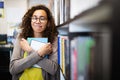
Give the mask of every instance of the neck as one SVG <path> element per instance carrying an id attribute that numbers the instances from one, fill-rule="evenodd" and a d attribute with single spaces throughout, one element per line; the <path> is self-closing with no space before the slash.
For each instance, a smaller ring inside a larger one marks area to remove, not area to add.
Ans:
<path id="1" fill-rule="evenodd" d="M 34 33 L 34 37 L 38 38 L 36 37 L 42 37 L 42 34 L 40 33 Z"/>

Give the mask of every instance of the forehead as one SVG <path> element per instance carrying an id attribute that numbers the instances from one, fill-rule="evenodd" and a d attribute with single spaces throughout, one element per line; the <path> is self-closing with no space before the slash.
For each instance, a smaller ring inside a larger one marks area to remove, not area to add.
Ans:
<path id="1" fill-rule="evenodd" d="M 47 17 L 47 13 L 43 10 L 35 10 L 33 14 L 33 16 L 39 16 L 37 17 L 42 16 L 43 16 Z"/>

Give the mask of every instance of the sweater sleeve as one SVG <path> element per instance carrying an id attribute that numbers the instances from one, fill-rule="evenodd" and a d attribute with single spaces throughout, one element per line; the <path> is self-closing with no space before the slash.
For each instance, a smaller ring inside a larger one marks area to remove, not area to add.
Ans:
<path id="1" fill-rule="evenodd" d="M 34 64 L 38 62 L 38 61 L 44 59 L 38 55 L 35 51 L 32 51 L 28 54 L 31 54 L 25 58 L 23 58 L 23 52 L 24 52 L 21 48 L 19 42 L 20 44 L 20 39 L 17 38 L 14 46 L 13 52 L 11 57 L 9 69 L 11 74 L 13 75 L 18 74 L 24 71 L 25 69 L 30 67 Z"/>
<path id="2" fill-rule="evenodd" d="M 58 60 L 58 52 L 57 54 L 58 50 L 57 52 L 58 47 L 57 44 L 58 46 L 57 40 L 57 36 L 56 38 L 52 45 L 53 51 L 49 56 L 48 60 L 47 58 L 45 58 L 43 59 L 38 62 L 37 64 L 43 68 L 41 69 L 43 69 L 47 72 L 52 75 L 56 75 L 55 74 L 58 68 L 58 62 L 57 64 Z"/>

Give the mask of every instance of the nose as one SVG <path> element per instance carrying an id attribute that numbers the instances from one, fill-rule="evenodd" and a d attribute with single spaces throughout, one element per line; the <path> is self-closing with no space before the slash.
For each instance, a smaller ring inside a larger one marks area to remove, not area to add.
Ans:
<path id="1" fill-rule="evenodd" d="M 36 23 L 41 23 L 40 19 L 38 17 L 36 20 Z"/>

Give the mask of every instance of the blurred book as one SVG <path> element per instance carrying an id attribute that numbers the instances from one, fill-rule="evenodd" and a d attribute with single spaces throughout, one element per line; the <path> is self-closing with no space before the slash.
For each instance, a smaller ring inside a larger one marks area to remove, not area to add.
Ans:
<path id="1" fill-rule="evenodd" d="M 94 49 L 93 51 L 95 43 L 94 37 L 93 39 L 91 36 L 77 36 L 79 37 L 75 37 L 70 41 L 71 47 L 71 65 L 70 63 L 71 67 L 71 79 L 74 80 L 92 80 L 94 71 L 94 63 L 93 65 L 94 61 L 93 63 L 94 57 Z"/>

